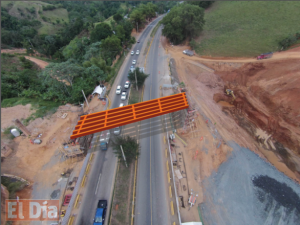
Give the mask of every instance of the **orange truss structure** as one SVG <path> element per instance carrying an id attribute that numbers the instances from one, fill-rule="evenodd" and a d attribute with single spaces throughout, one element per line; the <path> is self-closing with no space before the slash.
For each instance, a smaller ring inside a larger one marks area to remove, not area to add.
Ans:
<path id="1" fill-rule="evenodd" d="M 185 92 L 181 93 L 165 97 L 155 99 L 118 108 L 111 109 L 104 111 L 81 116 L 75 129 L 72 134 L 70 138 L 73 139 L 95 133 L 110 129 L 121 126 L 155 117 L 188 108 L 189 107 Z"/>

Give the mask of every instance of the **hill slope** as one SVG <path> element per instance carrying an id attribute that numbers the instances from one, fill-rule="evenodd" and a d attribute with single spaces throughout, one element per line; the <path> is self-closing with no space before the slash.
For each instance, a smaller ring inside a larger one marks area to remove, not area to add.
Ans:
<path id="1" fill-rule="evenodd" d="M 39 1 L 30 1 L 26 2 L 20 1 L 5 1 L 1 2 L 2 7 L 6 8 L 11 16 L 24 19 L 30 19 L 28 20 L 34 19 L 39 20 L 42 24 L 42 26 L 38 29 L 38 33 L 41 34 L 53 34 L 59 29 L 63 27 L 60 24 L 65 23 L 63 22 L 69 23 L 68 13 L 66 9 L 62 8 L 55 9 L 50 11 L 43 11 L 42 7 L 45 6 L 52 5 L 47 3 Z M 31 13 L 29 10 L 34 7 L 35 12 Z M 47 22 L 42 19 L 43 17 L 47 18 Z M 61 21 L 57 25 L 57 20 Z M 39 14 L 39 11 L 41 11 L 41 14 Z"/>
<path id="2" fill-rule="evenodd" d="M 299 22 L 300 12 L 300 2 L 289 2 L 277 1 L 273 2 L 263 1 L 253 1 L 245 2 L 241 1 L 233 2 L 222 1 L 220 2 L 215 2 L 212 7 L 205 14 L 206 23 L 203 31 L 197 42 L 200 43 L 196 48 L 196 52 L 201 55 L 236 57 L 240 57 L 244 56 L 251 57 L 258 55 L 264 52 L 274 51 L 278 51 L 278 42 L 290 35 L 294 35 L 296 32 L 300 32 Z"/>

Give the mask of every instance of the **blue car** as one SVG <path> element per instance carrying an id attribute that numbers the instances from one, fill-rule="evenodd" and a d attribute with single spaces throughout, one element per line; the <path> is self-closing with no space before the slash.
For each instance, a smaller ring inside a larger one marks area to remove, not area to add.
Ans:
<path id="1" fill-rule="evenodd" d="M 95 218 L 94 219 L 94 223 L 92 224 L 97 225 L 103 225 L 105 220 L 106 211 L 107 207 L 107 200 L 99 200 L 97 209 L 96 210 Z"/>

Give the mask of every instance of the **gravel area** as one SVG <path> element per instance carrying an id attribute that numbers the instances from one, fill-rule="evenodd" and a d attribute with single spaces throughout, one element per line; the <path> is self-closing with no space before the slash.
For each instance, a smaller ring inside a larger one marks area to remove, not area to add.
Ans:
<path id="1" fill-rule="evenodd" d="M 201 206 L 204 219 L 204 224 L 213 224 L 250 225 L 272 225 L 276 224 L 285 225 L 300 225 L 300 185 L 295 182 L 280 172 L 270 164 L 266 162 L 253 152 L 231 141 L 229 145 L 233 150 L 227 161 L 220 166 L 217 172 L 215 172 L 208 178 L 203 181 L 205 201 Z"/>

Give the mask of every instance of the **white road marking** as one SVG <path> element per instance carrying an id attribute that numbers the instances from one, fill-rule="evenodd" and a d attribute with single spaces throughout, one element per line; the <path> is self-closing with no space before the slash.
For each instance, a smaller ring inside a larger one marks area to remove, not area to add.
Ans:
<path id="1" fill-rule="evenodd" d="M 100 174 L 96 188 L 95 192 L 95 196 L 96 195 L 99 184 L 101 177 L 101 172 Z"/>

